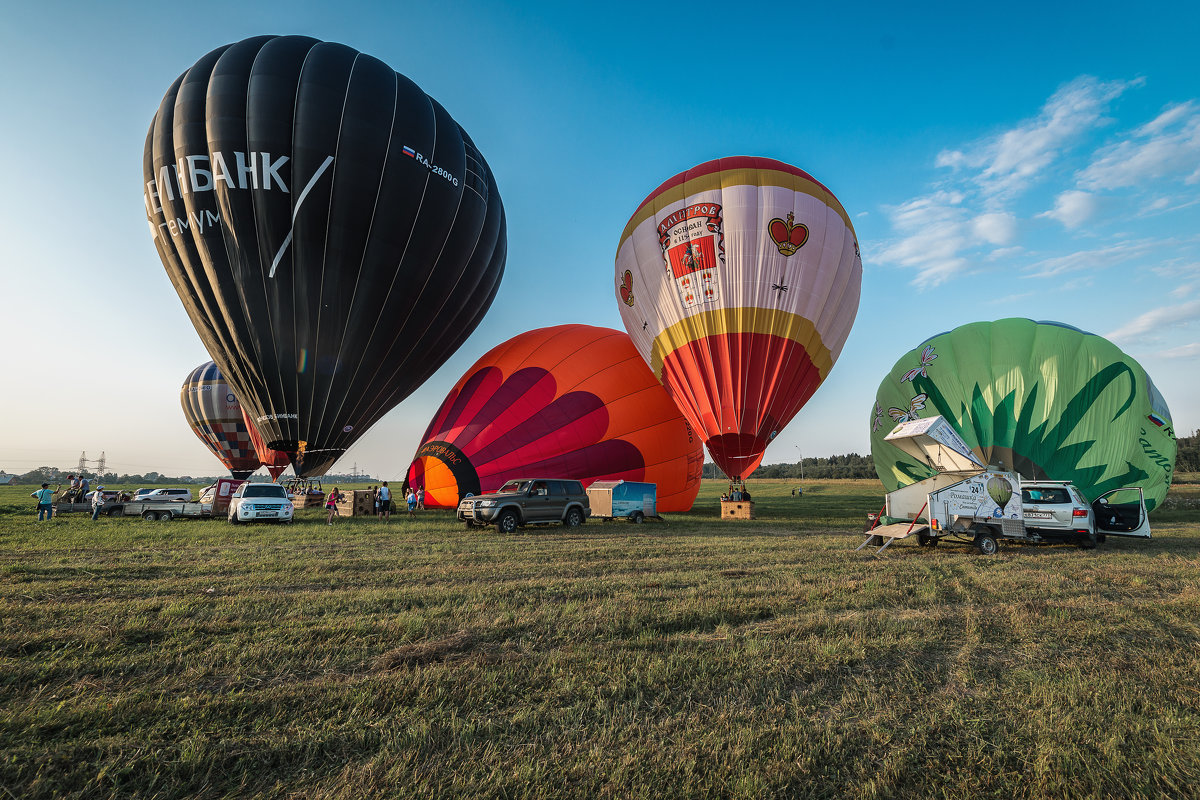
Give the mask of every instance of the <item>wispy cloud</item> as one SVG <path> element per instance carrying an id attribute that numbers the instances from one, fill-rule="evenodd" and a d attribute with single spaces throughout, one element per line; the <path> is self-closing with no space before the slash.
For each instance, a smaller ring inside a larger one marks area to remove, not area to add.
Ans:
<path id="1" fill-rule="evenodd" d="M 1186 184 L 1200 183 L 1200 105 L 1192 101 L 1169 107 L 1154 120 L 1138 128 L 1126 140 L 1099 150 L 1091 164 L 1079 173 L 1078 182 L 1081 187 L 1095 191 L 1139 186 L 1153 180 L 1165 178 L 1182 180 Z"/>
<path id="2" fill-rule="evenodd" d="M 1200 343 L 1191 343 L 1163 351 L 1156 354 L 1158 358 L 1175 359 L 1183 359 L 1200 358 Z"/>
<path id="3" fill-rule="evenodd" d="M 1031 180 L 1053 163 L 1065 148 L 1074 144 L 1087 132 L 1110 121 L 1105 115 L 1112 102 L 1131 87 L 1141 85 L 1143 80 L 1102 82 L 1091 76 L 1081 76 L 1062 87 L 1045 103 L 1038 116 L 1000 134 L 978 141 L 960 150 L 945 150 L 937 156 L 936 166 L 977 171 L 973 179 L 987 198 L 1007 198 L 1027 188 Z"/>
<path id="4" fill-rule="evenodd" d="M 887 243 L 877 255 L 879 261 L 917 270 L 913 284 L 924 288 L 936 286 L 967 269 L 971 263 L 965 254 L 981 246 L 1001 246 L 1010 244 L 1017 235 L 1017 221 L 1012 215 L 1004 213 L 973 214 L 971 210 L 963 206 L 964 195 L 957 192 L 939 192 L 916 198 L 900 205 L 884 209 L 894 229 L 901 234 L 900 238 Z"/>
<path id="5" fill-rule="evenodd" d="M 1181 304 L 1156 308 L 1142 314 L 1121 327 L 1106 334 L 1105 337 L 1119 344 L 1126 343 L 1143 342 L 1154 338 L 1168 326 L 1176 327 L 1189 324 L 1200 319 L 1200 299 Z"/>
<path id="6" fill-rule="evenodd" d="M 1087 250 L 1073 252 L 1065 255 L 1046 258 L 1025 268 L 1028 277 L 1043 278 L 1057 276 L 1071 272 L 1086 270 L 1093 271 L 1110 267 L 1141 257 L 1158 247 L 1160 243 L 1152 241 L 1124 241 L 1108 246 Z"/>

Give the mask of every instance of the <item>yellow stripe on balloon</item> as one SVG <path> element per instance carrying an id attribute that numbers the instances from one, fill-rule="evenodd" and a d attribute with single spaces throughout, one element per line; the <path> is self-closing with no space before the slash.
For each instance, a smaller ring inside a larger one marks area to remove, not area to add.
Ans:
<path id="1" fill-rule="evenodd" d="M 769 169 L 738 168 L 717 171 L 683 182 L 656 195 L 642 206 L 628 222 L 620 238 L 622 244 L 640 224 L 656 215 L 663 209 L 700 193 L 738 186 L 774 186 L 809 195 L 821 201 L 838 213 L 850 231 L 854 229 L 849 217 L 838 200 L 816 181 L 787 172 Z"/>
<path id="2" fill-rule="evenodd" d="M 655 337 L 651 352 L 651 370 L 661 379 L 664 360 L 673 352 L 707 336 L 731 334 L 759 334 L 772 335 L 798 342 L 805 350 L 823 380 L 832 368 L 833 358 L 812 321 L 793 313 L 775 309 L 749 308 L 744 307 L 708 310 L 689 316 L 665 329 Z"/>

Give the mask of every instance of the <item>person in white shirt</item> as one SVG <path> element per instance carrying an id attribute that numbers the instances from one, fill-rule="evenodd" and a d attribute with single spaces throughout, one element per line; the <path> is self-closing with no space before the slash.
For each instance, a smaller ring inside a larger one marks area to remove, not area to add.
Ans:
<path id="1" fill-rule="evenodd" d="M 92 510 L 92 520 L 96 521 L 105 502 L 103 492 L 104 486 L 98 486 L 91 499 Z"/>

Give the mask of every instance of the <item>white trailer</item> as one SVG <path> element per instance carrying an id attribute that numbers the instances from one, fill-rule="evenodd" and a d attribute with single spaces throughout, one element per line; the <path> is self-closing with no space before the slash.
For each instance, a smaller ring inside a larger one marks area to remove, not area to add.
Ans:
<path id="1" fill-rule="evenodd" d="M 595 481 L 586 490 L 593 519 L 626 519 L 635 523 L 641 523 L 646 519 L 663 519 L 657 514 L 656 500 L 656 484 L 650 483 L 616 480 L 618 481 Z"/>
<path id="2" fill-rule="evenodd" d="M 1034 543 L 1074 542 L 1086 547 L 1094 547 L 1109 535 L 1143 538 L 1151 536 L 1142 490 L 1138 487 L 1114 489 L 1089 504 L 1076 487 L 1065 481 L 1026 480 L 1001 465 L 985 467 L 945 419 L 940 416 L 901 423 L 885 439 L 935 470 L 935 476 L 887 493 L 883 513 L 866 531 L 867 538 L 858 549 L 874 544 L 880 553 L 895 541 L 916 535 L 920 546 L 935 546 L 942 537 L 973 542 L 983 554 L 995 554 L 1002 539 Z"/>

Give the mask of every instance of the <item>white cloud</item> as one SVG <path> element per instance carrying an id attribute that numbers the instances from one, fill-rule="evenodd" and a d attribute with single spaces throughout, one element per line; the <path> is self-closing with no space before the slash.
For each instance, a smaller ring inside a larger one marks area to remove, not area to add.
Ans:
<path id="1" fill-rule="evenodd" d="M 1200 318 L 1200 299 L 1177 305 L 1160 307 L 1144 313 L 1135 318 L 1123 326 L 1106 334 L 1105 337 L 1119 344 L 1142 341 L 1151 339 L 1168 326 L 1176 328 L 1187 325 Z"/>
<path id="2" fill-rule="evenodd" d="M 1093 190 L 1108 190 L 1124 187 L 1139 187 L 1155 179 L 1168 178 L 1180 179 L 1188 184 L 1200 183 L 1200 107 L 1192 101 L 1169 108 L 1152 121 L 1134 131 L 1128 139 L 1100 150 L 1090 165 L 1079 173 L 1078 182 L 1080 186 Z"/>
<path id="3" fill-rule="evenodd" d="M 915 269 L 917 274 L 913 284 L 925 288 L 936 286 L 969 268 L 972 262 L 964 254 L 981 246 L 1009 244 L 1015 237 L 1018 225 L 1015 217 L 1005 213 L 988 213 L 974 216 L 961 205 L 965 199 L 962 193 L 945 191 L 914 199 L 900 205 L 884 209 L 893 227 L 902 237 L 886 244 L 876 257 L 878 261 Z"/>
<path id="4" fill-rule="evenodd" d="M 1017 229 L 1016 219 L 1011 214 L 994 212 L 983 214 L 975 218 L 972 224 L 972 229 L 975 236 L 984 242 L 999 246 L 1010 245 L 1015 237 Z"/>
<path id="5" fill-rule="evenodd" d="M 1156 356 L 1160 358 L 1173 359 L 1187 359 L 1200 357 L 1200 343 L 1191 343 L 1157 353 Z"/>
<path id="6" fill-rule="evenodd" d="M 945 150 L 937 155 L 936 166 L 958 169 L 968 168 L 979 170 L 974 180 L 988 197 L 1004 198 L 1024 190 L 1033 179 L 1056 159 L 1064 148 L 1072 144 L 1090 130 L 1108 122 L 1104 115 L 1112 101 L 1132 86 L 1140 85 L 1142 80 L 1103 82 L 1091 76 L 1081 76 L 1060 88 L 1047 100 L 1038 116 L 1000 134 L 980 141 L 963 149 Z"/>
<path id="7" fill-rule="evenodd" d="M 1054 219 L 1069 229 L 1076 229 L 1093 217 L 1099 208 L 1099 199 L 1093 194 L 1077 190 L 1069 190 L 1061 193 L 1057 196 L 1054 210 L 1041 213 L 1038 217 Z"/>
<path id="8" fill-rule="evenodd" d="M 1191 294 L 1196 288 L 1196 284 L 1182 284 L 1174 288 L 1170 293 L 1174 297 L 1181 299 Z"/>

